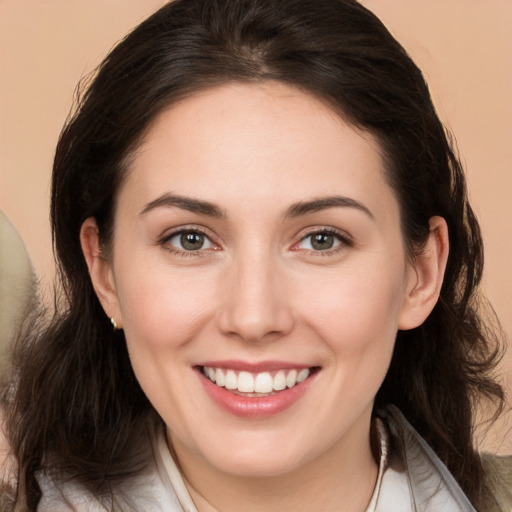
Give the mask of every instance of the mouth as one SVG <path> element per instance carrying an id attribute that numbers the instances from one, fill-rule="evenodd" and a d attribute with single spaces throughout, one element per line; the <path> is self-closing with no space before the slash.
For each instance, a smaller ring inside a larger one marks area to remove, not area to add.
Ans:
<path id="1" fill-rule="evenodd" d="M 310 366 L 289 362 L 272 360 L 256 363 L 237 360 L 220 360 L 199 363 L 194 368 L 207 395 L 215 404 L 228 413 L 242 418 L 257 420 L 264 419 L 279 415 L 288 409 L 292 409 L 297 402 L 303 403 L 302 396 L 311 394 L 307 391 L 312 388 L 322 368 L 318 366 Z"/>
<path id="2" fill-rule="evenodd" d="M 200 369 L 205 377 L 219 388 L 223 388 L 238 396 L 257 398 L 272 396 L 283 391 L 293 389 L 308 379 L 320 369 L 318 367 L 300 368 L 286 368 L 269 371 L 255 372 L 235 370 L 235 369 L 210 366 L 201 366 Z"/>

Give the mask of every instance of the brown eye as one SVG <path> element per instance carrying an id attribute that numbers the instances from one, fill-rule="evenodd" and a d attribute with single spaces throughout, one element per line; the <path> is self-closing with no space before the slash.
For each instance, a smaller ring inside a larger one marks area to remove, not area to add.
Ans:
<path id="1" fill-rule="evenodd" d="M 335 242 L 335 238 L 332 234 L 326 233 L 317 233 L 311 236 L 311 247 L 315 250 L 321 251 L 330 249 L 334 247 Z"/>
<path id="2" fill-rule="evenodd" d="M 185 231 L 176 232 L 168 237 L 164 242 L 169 245 L 178 252 L 191 252 L 214 248 L 214 245 L 208 237 L 202 232 L 195 230 L 183 230 Z"/>
<path id="3" fill-rule="evenodd" d="M 349 238 L 331 230 L 320 230 L 318 231 L 312 232 L 302 238 L 296 248 L 316 252 L 334 252 L 337 248 L 341 248 L 344 246 L 349 247 L 353 245 Z"/>
<path id="4" fill-rule="evenodd" d="M 189 251 L 193 251 L 202 249 L 205 241 L 205 237 L 203 234 L 195 232 L 188 232 L 180 234 L 180 243 L 183 249 Z"/>

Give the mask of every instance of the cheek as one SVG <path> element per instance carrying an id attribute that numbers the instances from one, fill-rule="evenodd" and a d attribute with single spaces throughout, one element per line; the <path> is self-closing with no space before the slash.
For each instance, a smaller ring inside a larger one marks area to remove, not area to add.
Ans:
<path id="1" fill-rule="evenodd" d="M 208 285 L 208 277 L 188 272 L 173 272 L 165 265 L 139 265 L 135 262 L 131 267 L 131 273 L 121 269 L 120 273 L 124 280 L 118 284 L 118 294 L 126 336 L 129 341 L 142 342 L 154 348 L 161 348 L 169 345 L 186 343 L 204 321 L 214 303 L 212 296 L 212 287 Z M 133 269 L 145 268 L 145 272 L 134 272 Z"/>
<path id="2" fill-rule="evenodd" d="M 353 269 L 349 271 L 326 276 L 321 280 L 317 280 L 306 288 L 312 291 L 306 294 L 297 289 L 297 296 L 303 305 L 301 309 L 306 321 L 340 357 L 357 357 L 370 352 L 378 353 L 382 351 L 389 353 L 392 349 L 398 328 L 398 319 L 404 300 L 404 279 L 403 268 L 393 267 L 385 272 L 377 266 L 365 268 L 364 272 Z"/>

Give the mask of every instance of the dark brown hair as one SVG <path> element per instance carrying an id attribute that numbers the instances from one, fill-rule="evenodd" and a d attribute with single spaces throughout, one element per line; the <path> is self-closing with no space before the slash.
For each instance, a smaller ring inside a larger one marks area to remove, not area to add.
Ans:
<path id="1" fill-rule="evenodd" d="M 482 242 L 478 224 L 468 203 L 463 169 L 437 116 L 421 72 L 379 20 L 355 0 L 177 0 L 163 7 L 128 35 L 107 57 L 80 98 L 75 112 L 63 130 L 57 148 L 53 171 L 51 215 L 54 245 L 66 299 L 48 325 L 21 338 L 17 348 L 12 384 L 4 393 L 9 437 L 19 464 L 18 502 L 35 511 L 40 492 L 34 473 L 42 469 L 72 476 L 99 495 L 108 495 L 115 483 L 140 470 L 143 461 L 133 441 L 143 435 L 143 421 L 152 410 L 132 371 L 122 332 L 113 332 L 93 290 L 79 242 L 79 229 L 86 218 L 95 216 L 103 246 L 109 247 L 115 199 L 130 157 L 152 120 L 168 105 L 199 90 L 231 81 L 248 82 L 279 81 L 318 96 L 352 124 L 375 135 L 383 148 L 388 179 L 400 203 L 403 234 L 412 258 L 428 235 L 431 216 L 443 216 L 449 227 L 450 253 L 440 300 L 425 323 L 414 330 L 398 333 L 392 364 L 376 399 L 375 407 L 395 403 L 448 467 L 472 501 L 478 506 L 483 487 L 481 463 L 472 440 L 474 407 L 482 395 L 502 400 L 502 390 L 490 377 L 498 355 L 495 335 L 485 330 L 475 307 L 483 263 Z"/>

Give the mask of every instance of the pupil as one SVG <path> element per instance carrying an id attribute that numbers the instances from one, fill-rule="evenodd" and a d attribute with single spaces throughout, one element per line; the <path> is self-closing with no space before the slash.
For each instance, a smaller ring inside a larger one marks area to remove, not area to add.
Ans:
<path id="1" fill-rule="evenodd" d="M 318 233 L 312 237 L 312 247 L 317 250 L 326 250 L 332 248 L 334 243 L 334 239 L 333 235 L 322 233 Z"/>
<path id="2" fill-rule="evenodd" d="M 184 249 L 189 250 L 197 250 L 201 249 L 204 243 L 204 236 L 200 234 L 196 233 L 183 233 L 181 236 L 181 244 Z"/>

